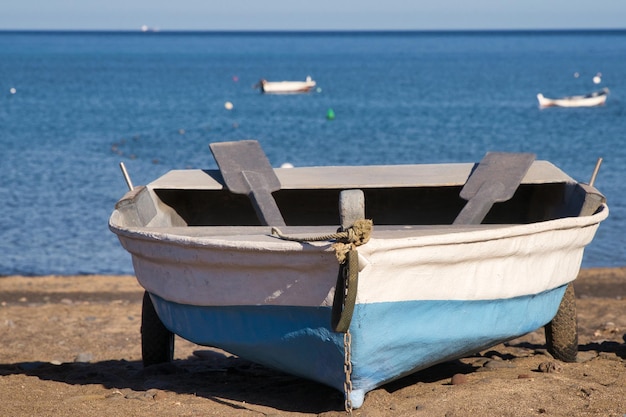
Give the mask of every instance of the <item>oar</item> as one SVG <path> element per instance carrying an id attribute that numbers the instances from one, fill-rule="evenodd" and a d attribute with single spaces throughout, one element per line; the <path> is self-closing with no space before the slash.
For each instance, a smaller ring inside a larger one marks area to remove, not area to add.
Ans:
<path id="1" fill-rule="evenodd" d="M 535 155 L 528 153 L 508 153 L 488 152 L 470 176 L 460 193 L 460 197 L 468 201 L 452 224 L 480 224 L 484 219 L 494 203 L 509 200 L 514 194 L 525 175 L 535 159 Z"/>
<path id="2" fill-rule="evenodd" d="M 229 191 L 236 194 L 244 194 L 249 196 L 260 222 L 264 225 L 279 226 L 285 226 L 285 222 L 271 193 L 280 189 L 280 183 L 267 157 L 256 140 L 244 140 L 244 141 L 212 143 L 210 147 Z"/>

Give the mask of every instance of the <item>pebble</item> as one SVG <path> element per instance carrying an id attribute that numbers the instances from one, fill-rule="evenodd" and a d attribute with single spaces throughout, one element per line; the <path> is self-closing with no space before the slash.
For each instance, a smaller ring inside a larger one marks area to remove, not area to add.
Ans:
<path id="1" fill-rule="evenodd" d="M 582 351 L 577 353 L 576 362 L 581 363 L 587 362 L 597 357 L 598 353 L 595 351 Z"/>
<path id="2" fill-rule="evenodd" d="M 621 357 L 617 356 L 618 355 L 614 352 L 600 352 L 597 356 L 601 359 L 615 361 L 621 361 Z"/>
<path id="3" fill-rule="evenodd" d="M 466 375 L 462 374 L 456 374 L 452 376 L 451 380 L 451 384 L 454 385 L 459 385 L 464 384 L 468 382 Z"/>
<path id="4" fill-rule="evenodd" d="M 158 390 L 154 389 L 150 389 L 147 391 L 137 391 L 127 390 L 124 396 L 127 400 L 153 401 L 157 395 Z"/>
<path id="5" fill-rule="evenodd" d="M 89 352 L 81 352 L 74 358 L 74 362 L 77 363 L 86 363 L 91 362 L 94 358 L 93 354 Z"/>
<path id="6" fill-rule="evenodd" d="M 515 365 L 505 361 L 501 360 L 489 360 L 482 366 L 485 368 L 494 369 L 513 368 L 517 367 Z"/>
<path id="7" fill-rule="evenodd" d="M 121 398 L 125 395 L 122 392 L 117 389 L 115 389 L 109 393 L 105 395 L 105 398 Z"/>
<path id="8" fill-rule="evenodd" d="M 547 373 L 557 373 L 562 371 L 562 367 L 559 363 L 551 361 L 547 361 L 539 364 L 538 369 L 540 372 Z"/>
<path id="9" fill-rule="evenodd" d="M 518 377 L 518 379 L 532 379 L 532 376 L 529 374 L 519 374 Z"/>

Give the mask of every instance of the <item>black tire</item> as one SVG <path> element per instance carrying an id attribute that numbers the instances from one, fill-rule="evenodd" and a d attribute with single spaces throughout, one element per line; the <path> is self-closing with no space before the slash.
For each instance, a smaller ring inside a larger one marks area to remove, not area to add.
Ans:
<path id="1" fill-rule="evenodd" d="M 174 334 L 166 328 L 158 316 L 148 292 L 146 291 L 143 296 L 142 311 L 141 336 L 143 367 L 170 362 L 173 360 L 174 348 Z"/>
<path id="2" fill-rule="evenodd" d="M 547 350 L 553 357 L 564 362 L 576 362 L 578 350 L 578 342 L 577 319 L 575 296 L 574 286 L 570 283 L 567 288 L 556 315 L 551 322 L 545 326 L 545 333 Z"/>

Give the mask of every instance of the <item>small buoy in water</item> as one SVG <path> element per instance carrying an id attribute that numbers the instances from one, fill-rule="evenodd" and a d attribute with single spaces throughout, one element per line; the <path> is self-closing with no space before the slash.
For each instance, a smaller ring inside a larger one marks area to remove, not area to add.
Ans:
<path id="1" fill-rule="evenodd" d="M 16 94 L 16 88 L 12 88 L 14 87 L 10 88 L 9 92 L 11 93 L 9 94 Z"/>
<path id="2" fill-rule="evenodd" d="M 178 131 L 180 135 L 184 135 L 185 134 L 185 130 L 183 129 L 179 129 L 179 131 Z"/>
<path id="3" fill-rule="evenodd" d="M 232 79 L 234 82 L 238 82 L 239 80 L 238 75 L 237 77 L 236 75 L 232 77 Z"/>
<path id="4" fill-rule="evenodd" d="M 602 81 L 601 78 L 602 74 L 601 73 L 597 73 L 593 78 L 593 82 L 596 84 L 602 83 L 600 82 Z"/>
<path id="5" fill-rule="evenodd" d="M 281 168 L 294 168 L 294 165 L 288 162 L 286 162 L 281 165 Z"/>
<path id="6" fill-rule="evenodd" d="M 333 109 L 331 108 L 330 107 L 327 111 L 326 118 L 329 120 L 334 120 L 335 118 L 335 114 Z"/>
<path id="7" fill-rule="evenodd" d="M 579 72 L 575 72 L 574 74 L 574 78 L 579 78 L 580 75 Z"/>
<path id="8" fill-rule="evenodd" d="M 318 87 L 316 90 L 317 93 L 321 93 L 322 92 L 322 88 Z"/>
<path id="9" fill-rule="evenodd" d="M 228 101 L 224 104 L 225 109 L 230 110 L 234 109 L 232 108 L 234 107 L 232 102 Z"/>

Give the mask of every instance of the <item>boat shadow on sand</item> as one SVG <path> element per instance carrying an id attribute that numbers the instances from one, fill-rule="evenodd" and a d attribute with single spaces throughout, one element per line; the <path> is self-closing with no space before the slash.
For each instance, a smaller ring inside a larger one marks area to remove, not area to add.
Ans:
<path id="1" fill-rule="evenodd" d="M 160 391 L 194 395 L 234 409 L 247 409 L 246 404 L 269 407 L 286 412 L 319 413 L 343 410 L 343 395 L 335 389 L 301 378 L 276 371 L 240 358 L 209 350 L 199 350 L 188 358 L 144 368 L 141 361 L 112 360 L 96 362 L 78 362 L 55 365 L 48 362 L 27 362 L 0 364 L 0 376 L 17 375 L 33 376 L 46 381 L 53 381 L 74 385 L 90 385 L 99 384 L 109 391 L 102 394 L 103 399 L 118 397 L 148 401 L 153 401 Z M 530 355 L 546 355 L 544 345 L 521 340 L 506 344 L 504 349 L 492 349 L 473 356 L 436 365 L 387 384 L 378 389 L 390 394 L 419 383 L 437 383 L 450 386 L 452 377 L 457 374 L 469 374 L 480 371 L 488 361 L 510 364 L 506 368 L 516 368 L 515 360 Z M 605 341 L 600 343 L 594 342 L 579 346 L 579 351 L 595 353 L 594 357 L 604 354 L 614 355 L 626 361 L 626 345 L 615 341 Z M 551 360 L 548 354 L 545 360 Z"/>

